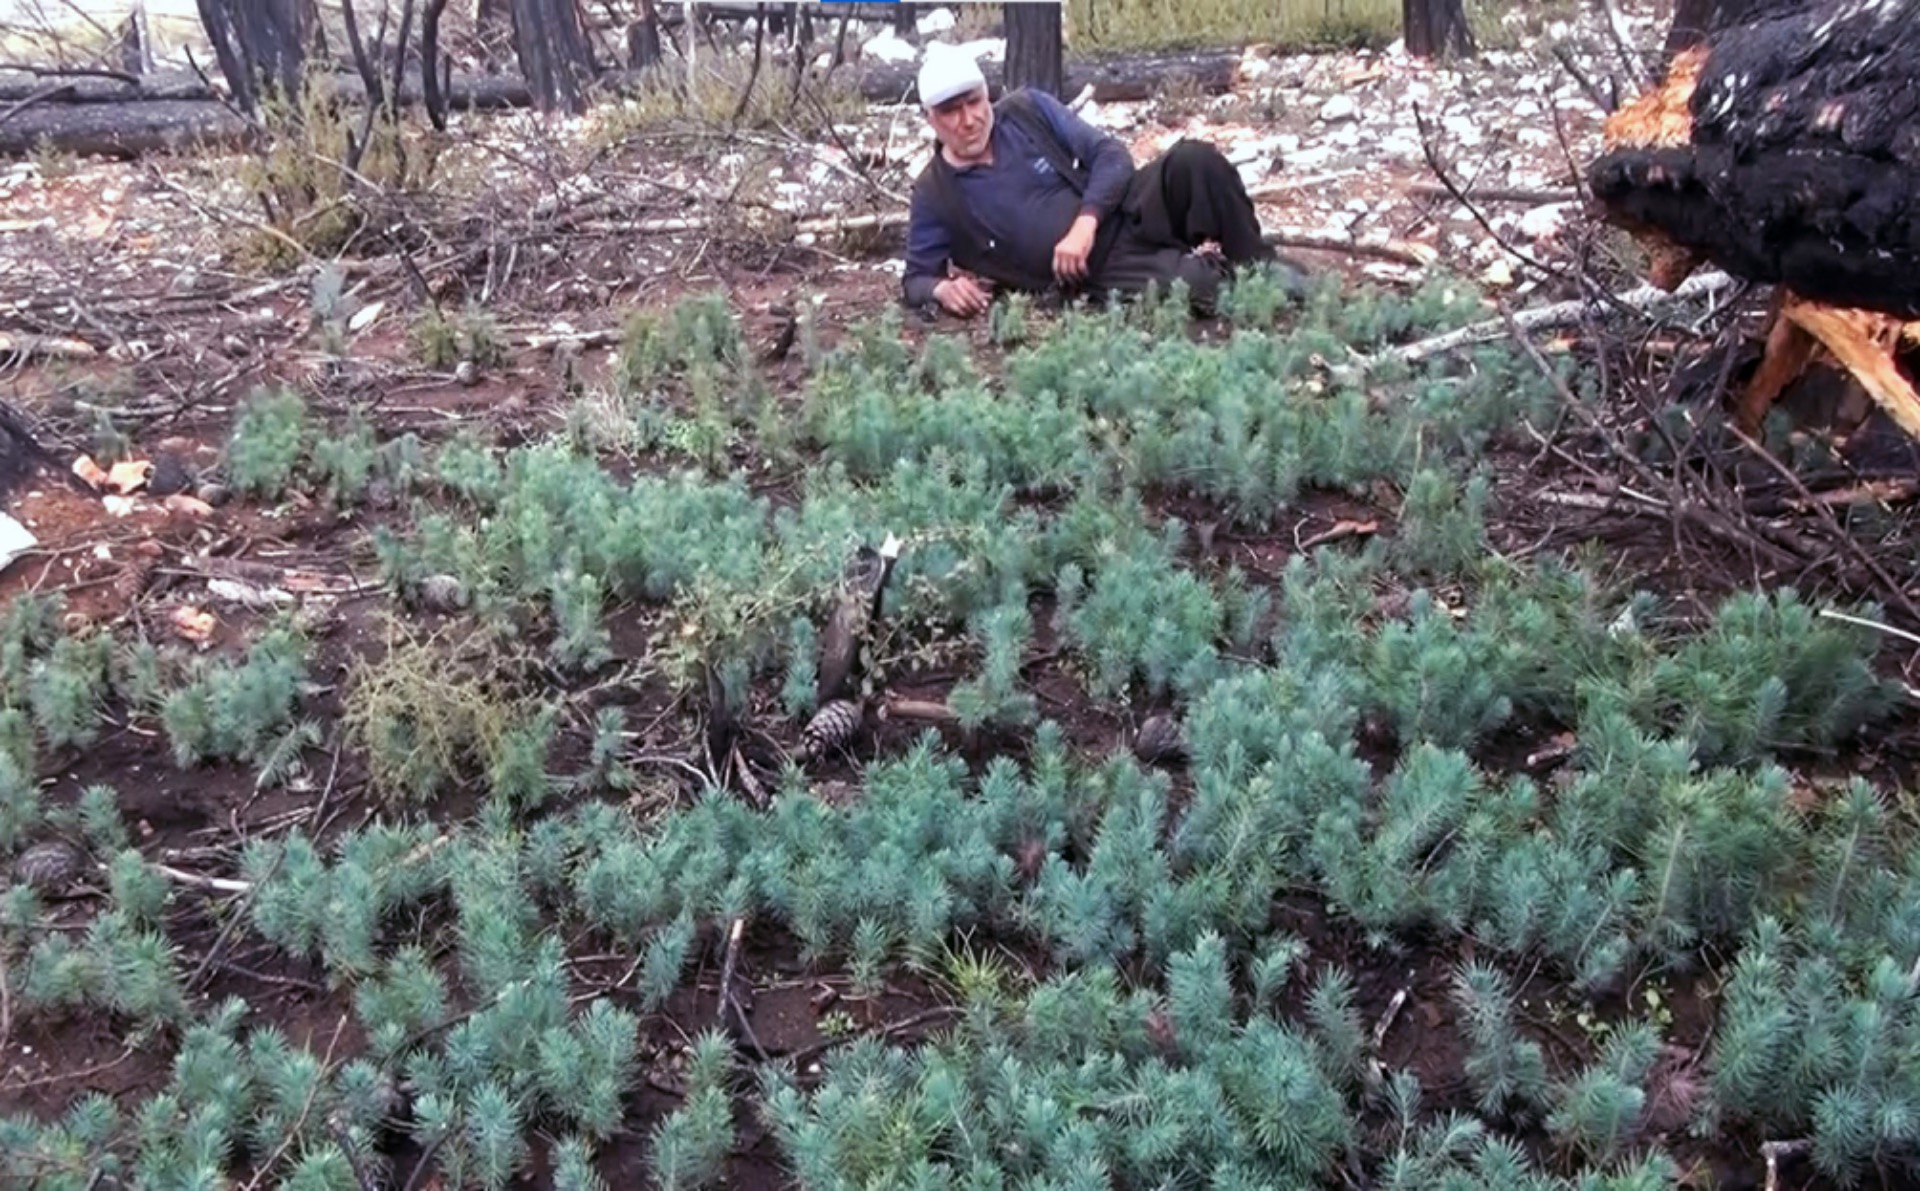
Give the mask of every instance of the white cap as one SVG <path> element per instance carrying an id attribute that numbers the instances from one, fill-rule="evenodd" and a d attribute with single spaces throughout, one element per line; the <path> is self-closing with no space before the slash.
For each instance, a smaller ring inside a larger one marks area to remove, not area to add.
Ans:
<path id="1" fill-rule="evenodd" d="M 925 58 L 918 75 L 919 98 L 923 106 L 929 109 L 976 88 L 985 86 L 985 79 L 975 58 L 963 49 L 944 42 L 934 42 L 928 45 Z"/>

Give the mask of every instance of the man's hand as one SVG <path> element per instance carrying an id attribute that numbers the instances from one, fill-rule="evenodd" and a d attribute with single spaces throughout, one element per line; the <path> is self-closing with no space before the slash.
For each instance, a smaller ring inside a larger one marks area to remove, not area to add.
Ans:
<path id="1" fill-rule="evenodd" d="M 1083 213 L 1077 217 L 1067 233 L 1057 244 L 1054 251 L 1054 271 L 1057 279 L 1064 283 L 1076 283 L 1086 279 L 1088 259 L 1095 241 L 1098 220 L 1094 215 Z"/>
<path id="2" fill-rule="evenodd" d="M 991 299 L 991 283 L 964 272 L 958 272 L 936 284 L 933 292 L 936 299 L 950 313 L 962 317 L 969 317 L 982 313 L 987 309 Z"/>

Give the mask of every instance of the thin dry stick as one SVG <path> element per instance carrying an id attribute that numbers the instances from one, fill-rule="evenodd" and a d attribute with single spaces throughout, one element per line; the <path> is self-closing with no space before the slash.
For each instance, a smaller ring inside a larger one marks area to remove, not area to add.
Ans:
<path id="1" fill-rule="evenodd" d="M 1920 645 L 1920 636 L 1899 628 L 1866 618 L 1840 612 L 1826 607 L 1818 611 L 1821 617 L 1872 629 L 1903 640 L 1916 645 Z"/>
<path id="2" fill-rule="evenodd" d="M 1766 1171 L 1765 1191 L 1778 1191 L 1779 1184 L 1778 1165 L 1780 1159 L 1796 1156 L 1809 1150 L 1812 1144 L 1811 1139 L 1802 1138 L 1785 1141 L 1770 1141 L 1762 1144 L 1761 1151 L 1765 1161 Z"/>
<path id="3" fill-rule="evenodd" d="M 743 936 L 744 918 L 736 917 L 732 921 L 729 931 L 727 945 L 723 960 L 716 1017 L 717 1022 L 724 1028 L 727 1009 L 732 996 L 732 986 Z"/>
<path id="4" fill-rule="evenodd" d="M 1851 533 L 1847 532 L 1827 505 L 1818 502 L 1797 475 L 1756 441 L 1736 426 L 1729 424 L 1727 428 L 1742 444 L 1790 484 L 1801 498 L 1814 508 L 1823 524 L 1889 593 L 1906 613 L 1920 624 L 1920 609 L 1908 595 L 1904 587 L 1896 582 Z"/>

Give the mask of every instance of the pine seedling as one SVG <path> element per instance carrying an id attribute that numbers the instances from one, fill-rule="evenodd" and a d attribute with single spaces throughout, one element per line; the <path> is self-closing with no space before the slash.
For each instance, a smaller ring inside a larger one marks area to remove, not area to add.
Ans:
<path id="1" fill-rule="evenodd" d="M 496 1081 L 488 1080 L 476 1088 L 468 1102 L 465 1123 L 465 1139 L 472 1158 L 472 1178 L 489 1191 L 500 1191 L 508 1186 L 529 1158 L 529 1149 L 523 1134 L 522 1108 L 514 1096 Z"/>
<path id="2" fill-rule="evenodd" d="M 1249 975 L 1255 1006 L 1269 1006 L 1278 994 L 1291 980 L 1296 966 L 1306 957 L 1308 949 L 1304 941 L 1289 934 L 1282 934 L 1269 939 L 1258 956 L 1252 959 L 1249 968 Z"/>
<path id="3" fill-rule="evenodd" d="M 461 347 L 457 330 L 436 305 L 429 305 L 411 329 L 410 338 L 415 356 L 423 366 L 443 372 L 453 368 L 461 358 Z"/>
<path id="4" fill-rule="evenodd" d="M 560 667 L 583 672 L 595 670 L 612 658 L 610 634 L 603 621 L 603 586 L 598 575 L 583 571 L 562 570 L 551 577 L 548 594 L 556 631 L 555 638 L 549 647 L 549 654 Z"/>
<path id="5" fill-rule="evenodd" d="M 1342 1088 L 1351 1090 L 1359 1086 L 1365 1073 L 1368 1048 L 1366 1033 L 1354 1000 L 1356 990 L 1351 977 L 1341 969 L 1327 965 L 1322 967 L 1307 1001 L 1307 1018 L 1326 1058 L 1327 1071 Z"/>
<path id="6" fill-rule="evenodd" d="M 1521 1036 L 1514 1020 L 1512 994 L 1506 976 L 1495 969 L 1476 961 L 1464 965 L 1454 977 L 1454 1000 L 1466 1016 L 1464 1031 L 1470 1048 L 1464 1071 L 1477 1097 L 1481 1114 L 1491 1118 L 1504 1118 L 1510 1109 L 1529 1110 L 1546 1106 L 1551 1085 L 1539 1043 Z"/>
<path id="7" fill-rule="evenodd" d="M 45 815 L 38 786 L 31 771 L 20 764 L 10 750 L 0 749 L 0 852 L 10 853 L 28 839 L 39 826 Z"/>
<path id="8" fill-rule="evenodd" d="M 1428 467 L 1416 472 L 1410 480 L 1400 514 L 1400 525 L 1389 552 L 1398 565 L 1411 574 L 1441 579 L 1464 572 L 1483 552 L 1485 510 L 1492 490 L 1485 473 L 1476 473 L 1463 484 L 1443 469 Z"/>
<path id="9" fill-rule="evenodd" d="M 325 486 L 328 500 L 337 508 L 345 508 L 357 502 L 365 493 L 379 463 L 379 447 L 373 428 L 356 409 L 350 416 L 346 427 L 339 436 L 322 436 L 311 445 L 310 458 L 314 479 Z"/>
<path id="10" fill-rule="evenodd" d="M 137 849 L 124 848 L 114 855 L 108 866 L 108 880 L 113 906 L 131 926 L 160 927 L 170 892 L 167 881 L 146 864 Z"/>
<path id="11" fill-rule="evenodd" d="M 609 1186 L 596 1171 L 590 1142 L 581 1137 L 571 1135 L 562 1138 L 553 1145 L 552 1154 L 554 1191 L 610 1191 Z"/>
<path id="12" fill-rule="evenodd" d="M 884 987 L 886 962 L 893 943 L 891 933 L 882 921 L 871 917 L 861 917 L 852 933 L 849 960 L 849 971 L 855 989 L 864 995 L 875 995 Z"/>
<path id="13" fill-rule="evenodd" d="M 96 737 L 101 706 L 108 690 L 108 664 L 112 649 L 112 639 L 103 633 L 83 637 L 61 636 L 46 656 L 33 662 L 28 692 L 36 724 L 43 738 L 54 748 L 89 744 Z"/>
<path id="14" fill-rule="evenodd" d="M 796 616 L 790 620 L 786 649 L 784 679 L 781 691 L 782 708 L 790 717 L 805 717 L 815 709 L 817 699 L 818 677 L 817 670 L 818 632 L 812 620 L 804 616 Z"/>
<path id="15" fill-rule="evenodd" d="M 503 734 L 489 768 L 489 788 L 494 797 L 523 811 L 532 811 L 542 804 L 555 785 L 546 766 L 557 718 L 557 708 L 551 704 L 541 705 L 528 722 L 511 727 Z"/>
<path id="16" fill-rule="evenodd" d="M 307 412 L 305 400 L 290 386 L 272 389 L 256 388 L 249 396 L 236 419 L 227 447 L 228 478 L 237 494 L 276 498 L 293 477 L 305 447 Z"/>
<path id="17" fill-rule="evenodd" d="M 82 829 L 89 843 L 100 852 L 116 852 L 128 846 L 129 842 L 127 830 L 118 805 L 118 795 L 112 787 L 102 784 L 93 784 L 83 789 L 77 803 Z"/>
<path id="18" fill-rule="evenodd" d="M 692 915 L 684 914 L 660 929 L 646 945 L 638 978 L 638 988 L 643 1008 L 651 1012 L 658 1009 L 672 993 L 690 956 L 696 928 Z"/>
<path id="19" fill-rule="evenodd" d="M 616 704 L 598 708 L 595 714 L 589 750 L 589 761 L 585 778 L 588 788 L 609 790 L 617 793 L 631 790 L 637 782 L 636 775 L 622 758 L 627 746 L 627 723 L 624 709 Z"/>
<path id="20" fill-rule="evenodd" d="M 1167 962 L 1167 998 L 1172 1025 L 1183 1053 L 1189 1056 L 1203 1055 L 1214 1045 L 1226 1039 L 1233 1023 L 1233 994 L 1223 938 L 1210 931 L 1203 934 L 1189 950 L 1173 954 Z"/>

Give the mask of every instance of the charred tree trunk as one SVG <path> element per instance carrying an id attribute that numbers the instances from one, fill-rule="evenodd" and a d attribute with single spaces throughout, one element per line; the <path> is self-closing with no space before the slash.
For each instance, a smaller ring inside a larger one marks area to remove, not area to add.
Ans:
<path id="1" fill-rule="evenodd" d="M 153 69 L 150 26 L 145 8 L 144 0 L 136 0 L 121 31 L 117 53 L 121 70 L 137 76 L 148 73 Z"/>
<path id="2" fill-rule="evenodd" d="M 910 3 L 899 3 L 894 16 L 894 32 L 904 39 L 917 31 L 917 5 Z"/>
<path id="3" fill-rule="evenodd" d="M 501 58 L 510 50 L 513 40 L 510 18 L 507 9 L 507 0 L 476 0 L 474 16 L 475 35 L 480 47 L 480 59 L 490 67 L 496 66 Z"/>
<path id="4" fill-rule="evenodd" d="M 250 114 L 257 114 L 263 98 L 271 91 L 288 101 L 298 95 L 308 41 L 315 23 L 311 0 L 196 0 L 202 24 L 237 106 Z"/>
<path id="5" fill-rule="evenodd" d="M 1054 3 L 1017 3 L 1004 6 L 1006 33 L 1005 79 L 1008 89 L 1028 87 L 1059 97 L 1063 88 L 1064 66 L 1062 27 L 1062 6 Z"/>
<path id="6" fill-rule="evenodd" d="M 1468 23 L 1463 0 L 1403 0 L 1403 28 L 1406 50 L 1411 56 L 1440 60 L 1469 57 L 1476 53 L 1476 46 Z"/>
<path id="7" fill-rule="evenodd" d="M 656 65 L 662 60 L 663 54 L 658 14 L 651 0 L 640 0 L 638 18 L 627 27 L 628 64 L 631 69 L 640 70 Z"/>
<path id="8" fill-rule="evenodd" d="M 439 131 L 446 131 L 448 114 L 447 85 L 450 79 L 451 62 L 439 49 L 440 24 L 448 0 L 427 0 L 422 20 L 420 65 L 422 84 L 422 99 L 432 126 Z"/>
<path id="9" fill-rule="evenodd" d="M 542 111 L 563 111 L 575 115 L 585 110 L 585 82 L 592 77 L 592 64 L 574 0 L 511 0 L 514 42 L 520 65 L 536 104 Z"/>

